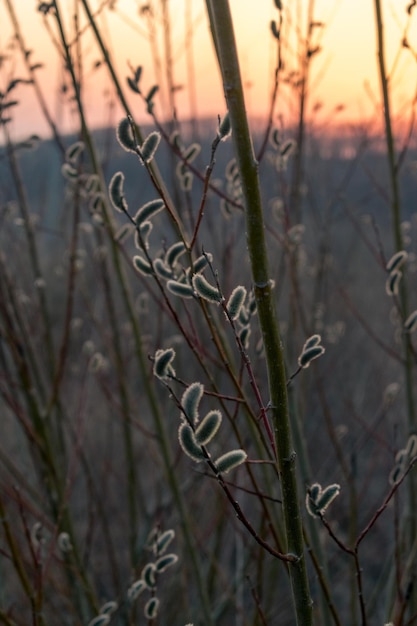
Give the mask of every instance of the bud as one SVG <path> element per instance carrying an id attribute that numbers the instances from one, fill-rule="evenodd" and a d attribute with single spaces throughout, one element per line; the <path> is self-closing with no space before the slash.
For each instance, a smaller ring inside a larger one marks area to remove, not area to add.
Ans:
<path id="1" fill-rule="evenodd" d="M 181 190 L 185 192 L 190 192 L 192 188 L 192 185 L 194 178 L 193 174 L 190 172 L 186 172 L 182 175 L 181 175 L 179 179 Z"/>
<path id="2" fill-rule="evenodd" d="M 199 414 L 198 410 L 201 399 L 204 393 L 204 386 L 199 382 L 195 382 L 190 384 L 184 392 L 181 399 L 181 405 L 186 416 L 188 420 L 195 424 L 199 421 Z"/>
<path id="3" fill-rule="evenodd" d="M 151 620 L 156 618 L 157 616 L 160 602 L 158 598 L 156 597 L 151 597 L 147 602 L 144 609 L 144 614 L 145 618 Z"/>
<path id="4" fill-rule="evenodd" d="M 92 194 L 96 193 L 100 191 L 100 181 L 99 177 L 95 174 L 90 174 L 87 179 L 85 185 L 85 190 L 86 190 L 88 194 Z"/>
<path id="5" fill-rule="evenodd" d="M 165 255 L 165 261 L 168 266 L 173 267 L 177 264 L 178 260 L 182 254 L 186 251 L 185 245 L 182 241 L 178 241 L 169 247 Z"/>
<path id="6" fill-rule="evenodd" d="M 231 134 L 231 128 L 229 112 L 228 111 L 220 122 L 218 128 L 218 137 L 219 137 L 221 141 L 225 141 Z"/>
<path id="7" fill-rule="evenodd" d="M 229 181 L 233 181 L 239 178 L 239 172 L 237 163 L 235 158 L 232 158 L 228 163 L 226 166 L 225 173 L 226 177 Z"/>
<path id="8" fill-rule="evenodd" d="M 409 438 L 407 443 L 406 452 L 409 459 L 410 460 L 414 458 L 417 454 L 417 436 L 416 434 L 412 434 Z"/>
<path id="9" fill-rule="evenodd" d="M 137 249 L 149 249 L 148 240 L 149 236 L 153 228 L 153 224 L 148 220 L 146 220 L 140 224 L 140 227 L 137 226 L 135 230 L 134 243 Z"/>
<path id="10" fill-rule="evenodd" d="M 84 143 L 81 141 L 77 141 L 67 148 L 66 152 L 65 153 L 65 159 L 72 164 L 76 164 L 80 155 L 84 149 Z"/>
<path id="11" fill-rule="evenodd" d="M 43 526 L 41 522 L 35 522 L 32 527 L 30 532 L 30 536 L 33 547 L 35 550 L 39 550 L 45 542 L 44 534 L 44 530 Z"/>
<path id="12" fill-rule="evenodd" d="M 237 449 L 228 452 L 217 459 L 214 464 L 218 473 L 228 473 L 232 469 L 233 469 L 246 461 L 247 455 L 245 451 L 241 449 Z"/>
<path id="13" fill-rule="evenodd" d="M 194 161 L 196 157 L 200 154 L 201 150 L 201 145 L 197 143 L 193 143 L 183 152 L 183 156 L 186 161 L 190 163 Z"/>
<path id="14" fill-rule="evenodd" d="M 155 95 L 159 89 L 159 85 L 154 85 L 149 91 L 145 99 L 148 105 L 148 112 L 151 113 L 153 108 L 153 99 Z"/>
<path id="15" fill-rule="evenodd" d="M 140 149 L 140 154 L 141 158 L 144 163 L 150 163 L 153 159 L 160 142 L 161 136 L 159 132 L 153 130 L 148 136 L 143 143 Z"/>
<path id="16" fill-rule="evenodd" d="M 388 296 L 394 296 L 398 295 L 400 281 L 402 277 L 402 272 L 397 269 L 391 270 L 391 272 L 386 282 L 386 292 Z"/>
<path id="17" fill-rule="evenodd" d="M 172 270 L 166 266 L 162 260 L 162 259 L 158 258 L 153 261 L 154 268 L 157 274 L 163 278 L 167 280 L 172 279 Z"/>
<path id="18" fill-rule="evenodd" d="M 321 340 L 321 336 L 319 334 L 315 334 L 313 335 L 307 339 L 303 346 L 302 352 L 314 346 L 316 346 L 320 344 Z"/>
<path id="19" fill-rule="evenodd" d="M 221 411 L 216 410 L 212 410 L 207 414 L 196 429 L 194 434 L 197 444 L 204 446 L 208 444 L 214 437 L 218 431 L 220 427 L 222 419 Z"/>
<path id="20" fill-rule="evenodd" d="M 281 143 L 280 132 L 278 128 L 275 128 L 272 132 L 270 137 L 270 141 L 273 147 L 279 150 L 281 146 Z"/>
<path id="21" fill-rule="evenodd" d="M 154 362 L 153 372 L 156 377 L 162 380 L 175 375 L 175 371 L 172 365 L 172 363 L 176 355 L 176 354 L 173 348 L 169 348 L 165 350 L 160 349 L 155 353 Z"/>
<path id="22" fill-rule="evenodd" d="M 200 462 L 205 460 L 205 456 L 201 447 L 197 443 L 195 439 L 193 430 L 188 423 L 182 422 L 179 428 L 178 432 L 179 442 L 185 454 L 189 457 L 196 462 Z"/>
<path id="23" fill-rule="evenodd" d="M 387 271 L 391 273 L 394 270 L 399 270 L 403 265 L 407 259 L 409 254 L 405 251 L 403 250 L 396 253 L 391 257 L 386 266 Z"/>
<path id="24" fill-rule="evenodd" d="M 163 554 L 174 538 L 175 536 L 175 530 L 170 529 L 165 531 L 159 535 L 156 541 L 156 553 L 159 555 Z"/>
<path id="25" fill-rule="evenodd" d="M 399 465 L 394 465 L 394 466 L 389 475 L 389 482 L 392 486 L 398 483 L 401 479 L 403 475 L 403 468 Z"/>
<path id="26" fill-rule="evenodd" d="M 398 395 L 400 390 L 400 386 L 398 382 L 395 382 L 388 384 L 384 391 L 383 400 L 384 406 L 391 406 L 394 402 L 396 399 Z"/>
<path id="27" fill-rule="evenodd" d="M 141 92 L 139 88 L 139 83 L 141 76 L 142 72 L 142 68 L 143 67 L 139 66 L 135 70 L 133 79 L 129 77 L 127 78 L 127 82 L 129 86 L 135 93 L 140 94 Z"/>
<path id="28" fill-rule="evenodd" d="M 103 223 L 101 215 L 99 215 L 99 212 L 102 211 L 105 205 L 103 193 L 99 192 L 92 195 L 90 199 L 89 206 L 90 211 L 94 214 L 93 217 L 93 221 L 97 224 L 101 224 Z"/>
<path id="29" fill-rule="evenodd" d="M 68 533 L 66 532 L 61 532 L 58 536 L 57 540 L 60 551 L 64 554 L 66 554 L 72 551 L 72 545 L 70 537 Z"/>
<path id="30" fill-rule="evenodd" d="M 141 573 L 141 578 L 144 582 L 147 587 L 152 590 L 156 584 L 156 569 L 154 563 L 147 563 L 144 567 Z"/>
<path id="31" fill-rule="evenodd" d="M 323 489 L 317 501 L 317 505 L 323 514 L 333 500 L 339 495 L 340 491 L 340 484 L 332 484 Z"/>
<path id="32" fill-rule="evenodd" d="M 213 259 L 212 254 L 208 253 L 204 254 L 206 255 L 202 255 L 196 259 L 196 260 L 193 264 L 193 273 L 198 273 L 202 271 L 207 266 L 209 262 L 211 263 Z"/>
<path id="33" fill-rule="evenodd" d="M 144 221 L 148 220 L 161 211 L 165 206 L 164 200 L 157 198 L 147 203 L 140 208 L 137 212 L 134 218 L 135 221 L 138 226 L 142 225 Z"/>
<path id="34" fill-rule="evenodd" d="M 136 153 L 138 148 L 136 140 L 133 133 L 132 124 L 131 120 L 125 116 L 119 123 L 116 130 L 116 137 L 118 142 L 123 149 L 128 152 L 132 152 Z"/>
<path id="35" fill-rule="evenodd" d="M 118 604 L 114 601 L 110 601 L 101 606 L 100 610 L 100 614 L 112 615 L 117 609 L 118 608 Z"/>
<path id="36" fill-rule="evenodd" d="M 193 288 L 189 284 L 173 280 L 168 280 L 167 285 L 168 290 L 173 294 L 180 297 L 188 299 L 193 298 L 195 294 Z"/>
<path id="37" fill-rule="evenodd" d="M 155 563 L 156 570 L 158 574 L 163 572 L 178 561 L 178 556 L 175 554 L 168 554 L 159 558 Z"/>
<path id="38" fill-rule="evenodd" d="M 409 333 L 412 333 L 417 327 L 417 310 L 415 310 L 409 315 L 404 323 L 404 330 Z"/>
<path id="39" fill-rule="evenodd" d="M 128 208 L 123 191 L 124 180 L 125 178 L 123 173 L 119 171 L 114 174 L 109 184 L 109 191 L 110 199 L 115 209 L 123 213 L 127 212 Z"/>
<path id="40" fill-rule="evenodd" d="M 136 270 L 141 273 L 145 275 L 152 275 L 153 271 L 151 265 L 142 257 L 136 254 L 133 258 L 133 264 Z"/>
<path id="41" fill-rule="evenodd" d="M 226 306 L 231 319 L 235 321 L 238 317 L 241 309 L 246 298 L 247 292 L 245 286 L 237 286 L 232 292 L 230 296 Z"/>
<path id="42" fill-rule="evenodd" d="M 271 32 L 275 39 L 279 40 L 280 38 L 280 31 L 276 21 L 275 20 L 271 20 L 270 24 Z"/>
<path id="43" fill-rule="evenodd" d="M 146 585 L 145 582 L 141 579 L 140 579 L 136 581 L 128 588 L 127 595 L 129 601 L 132 602 L 146 589 Z"/>
<path id="44" fill-rule="evenodd" d="M 248 325 L 250 321 L 250 315 L 248 310 L 246 306 L 241 306 L 238 316 L 238 320 L 240 324 L 244 327 Z"/>
<path id="45" fill-rule="evenodd" d="M 340 492 L 340 485 L 336 484 L 332 484 L 323 489 L 319 483 L 315 483 L 307 489 L 306 502 L 306 507 L 309 514 L 313 517 L 318 517 L 322 515 L 331 503 L 337 496 Z"/>
<path id="46" fill-rule="evenodd" d="M 205 278 L 202 274 L 195 274 L 192 279 L 193 286 L 197 294 L 202 298 L 210 302 L 218 303 L 222 301 L 222 296 L 217 288 L 211 285 Z"/>
<path id="47" fill-rule="evenodd" d="M 292 139 L 288 139 L 290 140 L 285 141 L 283 145 L 280 148 L 280 153 L 281 157 L 285 157 L 287 159 L 296 151 L 297 145 L 296 141 Z"/>
<path id="48" fill-rule="evenodd" d="M 242 345 L 246 351 L 249 347 L 249 341 L 251 333 L 251 329 L 250 326 L 245 326 L 240 330 L 239 334 L 239 338 Z"/>
<path id="49" fill-rule="evenodd" d="M 73 166 L 68 163 L 64 163 L 61 168 L 61 172 L 64 177 L 68 180 L 76 180 L 78 177 L 78 172 Z"/>
<path id="50" fill-rule="evenodd" d="M 304 368 L 308 368 L 310 364 L 313 360 L 318 358 L 324 354 L 325 350 L 323 346 L 317 345 L 306 349 L 301 354 L 298 359 L 298 363 L 300 367 Z"/>

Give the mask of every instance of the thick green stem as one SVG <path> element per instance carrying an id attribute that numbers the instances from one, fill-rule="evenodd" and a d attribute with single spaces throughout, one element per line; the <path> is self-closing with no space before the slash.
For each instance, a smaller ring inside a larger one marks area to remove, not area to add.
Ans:
<path id="1" fill-rule="evenodd" d="M 281 479 L 283 507 L 288 551 L 298 558 L 288 565 L 292 588 L 296 623 L 305 626 L 312 624 L 312 608 L 307 576 L 299 501 L 297 491 L 295 456 L 291 439 L 285 367 L 269 272 L 257 162 L 254 155 L 247 118 L 231 16 L 228 0 L 206 0 L 214 40 L 223 82 L 231 124 L 237 160 L 245 202 L 247 240 L 259 318 L 266 355 L 271 405 L 278 457 L 277 461 Z"/>

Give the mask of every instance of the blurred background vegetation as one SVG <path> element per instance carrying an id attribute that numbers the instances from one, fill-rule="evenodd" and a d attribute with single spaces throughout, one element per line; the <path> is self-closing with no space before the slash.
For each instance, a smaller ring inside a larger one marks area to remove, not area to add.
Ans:
<path id="1" fill-rule="evenodd" d="M 168 53 L 172 14 L 169 0 L 141 4 L 134 20 L 146 33 L 165 88 L 151 93 L 158 80 L 152 67 L 145 67 L 135 86 L 135 67 L 118 77 L 97 14 L 111 14 L 111 1 L 92 9 L 86 0 L 72 3 L 42 2 L 38 7 L 62 64 L 65 89 L 61 101 L 79 125 L 76 134 L 64 134 L 42 98 L 43 70 L 35 66 L 19 32 L 11 1 L 4 4 L 14 31 L 13 45 L 2 51 L 0 70 L 0 381 L 1 405 L 0 472 L 0 622 L 9 625 L 199 624 L 274 625 L 295 624 L 287 565 L 272 553 L 285 551 L 279 475 L 267 429 L 269 392 L 261 335 L 251 297 L 252 283 L 240 182 L 231 140 L 218 142 L 219 120 L 215 117 L 178 121 L 172 59 Z M 295 8 L 275 0 L 273 26 L 265 24 L 265 39 L 274 41 L 276 61 L 269 118 L 252 122 L 254 148 L 258 161 L 270 264 L 288 379 L 288 396 L 315 624 L 412 624 L 417 622 L 415 484 L 414 457 L 416 370 L 417 249 L 415 101 L 398 120 L 387 105 L 394 77 L 381 65 L 381 96 L 375 106 L 375 126 L 350 124 L 331 134 L 312 103 L 309 72 L 320 52 L 314 2 L 307 2 L 306 21 L 298 24 Z M 178 440 L 181 399 L 186 388 L 197 380 L 205 386 L 200 411 L 221 410 L 224 421 L 211 449 L 217 456 L 233 448 L 244 448 L 249 460 L 223 477 L 246 519 L 273 551 L 268 551 L 248 532 L 208 464 L 197 465 L 184 454 Z M 139 151 L 127 153 L 116 138 L 116 124 L 95 130 L 85 121 L 83 43 L 86 36 L 109 73 L 109 90 L 130 121 Z M 194 296 L 188 300 L 171 293 L 165 275 L 152 264 L 159 258 L 166 264 L 166 252 L 181 239 L 187 249 L 174 276 L 183 278 L 201 255 L 209 260 L 203 275 L 228 299 L 236 285 L 244 285 L 248 294 L 240 319 L 232 326 L 221 307 Z M 51 139 L 14 137 L 19 124 L 19 100 L 33 91 L 44 108 Z M 309 516 L 304 503 L 310 485 L 340 484 L 340 494 L 322 519 Z M 137 234 L 133 219 L 139 208 L 159 196 L 167 208 L 153 218 L 147 245 Z M 173 347 L 175 375 L 162 383 L 152 375 L 156 351 Z M 297 361 L 306 340 L 317 333 L 326 353 L 301 372 Z M 107 189 L 114 173 L 123 172 L 127 215 L 113 210 Z M 162 137 L 154 158 L 144 165 L 139 156 L 144 139 L 156 130 Z M 285 122 L 279 112 L 281 84 L 290 91 L 295 115 Z M 406 39 L 415 3 L 404 4 L 404 37 L 397 54 L 409 54 L 412 43 Z M 176 555 L 166 572 L 159 559 L 165 553 L 158 541 L 170 529 L 169 552 Z M 152 265 L 149 275 L 138 272 L 131 260 L 138 253 Z M 14 74 L 15 59 L 21 54 L 29 62 L 22 74 Z M 296 32 L 300 51 L 296 55 L 286 43 Z M 126 93 L 136 97 L 135 112 L 127 104 Z M 137 126 L 136 109 L 147 121 Z M 157 597 L 159 608 L 148 603 Z"/>

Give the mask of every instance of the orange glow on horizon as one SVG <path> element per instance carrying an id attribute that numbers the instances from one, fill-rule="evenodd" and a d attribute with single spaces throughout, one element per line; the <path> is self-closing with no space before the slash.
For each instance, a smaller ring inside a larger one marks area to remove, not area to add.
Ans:
<path id="1" fill-rule="evenodd" d="M 314 20 L 325 25 L 315 28 L 312 43 L 322 49 L 312 60 L 309 79 L 308 116 L 327 124 L 351 121 L 364 123 L 375 118 L 380 102 L 373 0 L 316 0 Z M 179 119 L 188 119 L 195 110 L 200 117 L 222 115 L 226 109 L 212 47 L 203 0 L 169 0 L 172 28 L 173 81 L 176 87 L 176 106 Z M 258 0 L 256 7 L 250 0 L 231 0 L 249 115 L 265 119 L 269 108 L 276 54 L 276 47 L 270 31 L 270 20 L 278 16 L 272 0 Z M 138 14 L 138 7 L 144 4 L 133 0 L 117 0 L 115 11 L 103 10 L 97 20 L 116 65 L 119 78 L 125 88 L 129 63 L 145 67 L 141 84 L 145 91 L 156 82 L 157 64 L 146 36 L 147 23 L 145 17 Z M 77 128 L 78 118 L 71 114 L 60 91 L 64 76 L 57 53 L 43 24 L 41 15 L 25 0 L 14 0 L 13 5 L 19 19 L 27 47 L 33 50 L 33 62 L 43 62 L 46 66 L 37 72 L 51 110 L 61 128 L 68 131 Z M 405 121 L 409 114 L 417 80 L 417 63 L 411 51 L 401 47 L 407 18 L 405 1 L 394 10 L 390 1 L 384 0 L 384 10 L 387 64 L 388 71 L 395 65 L 391 86 L 395 113 Z M 117 108 L 110 116 L 109 84 L 105 66 L 92 69 L 101 56 L 95 43 L 88 34 L 81 42 L 84 78 L 83 94 L 89 123 L 99 127 L 117 121 L 122 112 Z M 282 115 L 287 126 L 295 122 L 298 104 L 294 92 L 283 82 L 290 69 L 296 69 L 300 44 L 294 35 L 297 26 L 305 34 L 307 0 L 300 2 L 300 14 L 288 13 L 284 2 L 283 60 L 285 64 L 275 116 Z M 16 95 L 21 101 L 14 114 L 13 132 L 17 134 L 46 133 L 47 129 L 34 95 L 28 86 L 16 89 Z M 12 32 L 9 17 L 4 3 L 0 3 L 0 54 L 7 54 Z M 3 63 L 0 74 L 0 89 L 4 89 L 13 66 L 16 77 L 25 76 L 17 49 L 13 54 L 11 63 Z M 127 99 L 140 122 L 152 121 L 145 113 L 142 101 L 126 88 Z M 194 27 L 187 58 L 184 30 L 187 5 Z M 411 18 L 407 37 L 411 47 L 417 40 L 417 11 Z M 195 83 L 195 104 L 187 86 L 191 48 Z M 61 9 L 66 11 L 66 29 L 71 33 L 69 15 L 74 3 L 61 1 Z M 163 41 L 161 35 L 156 48 L 163 66 Z M 167 89 L 163 84 L 158 102 L 167 102 Z M 92 8 L 100 4 L 91 0 Z"/>

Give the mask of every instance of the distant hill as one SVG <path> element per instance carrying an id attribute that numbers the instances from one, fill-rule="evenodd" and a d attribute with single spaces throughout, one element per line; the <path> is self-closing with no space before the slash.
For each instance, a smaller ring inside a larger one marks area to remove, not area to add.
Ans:
<path id="1" fill-rule="evenodd" d="M 307 136 L 304 167 L 303 212 L 307 216 L 315 206 L 318 211 L 330 211 L 336 217 L 341 215 L 344 206 L 357 215 L 368 214 L 375 216 L 381 226 L 389 221 L 389 192 L 386 159 L 378 143 L 373 139 L 361 154 L 361 138 L 333 137 L 323 137 Z M 64 193 L 66 182 L 61 173 L 62 155 L 52 140 L 41 141 L 31 150 L 20 148 L 18 152 L 21 171 L 32 210 L 39 215 L 43 228 L 52 232 L 59 224 L 64 204 Z M 126 153 L 116 141 L 114 129 L 109 128 L 94 131 L 93 136 L 107 181 L 118 170 L 124 171 L 126 195 L 133 208 L 150 199 L 154 194 L 147 175 L 135 155 Z M 417 155 L 415 151 L 406 155 L 401 167 L 401 190 L 403 216 L 406 220 L 416 210 L 416 183 L 415 164 Z M 273 167 L 272 148 L 269 144 L 261 168 L 262 186 L 266 199 L 280 194 L 279 178 L 283 176 Z M 198 121 L 198 135 L 203 148 L 195 164 L 203 174 L 210 158 L 211 145 L 216 132 L 216 119 Z M 0 207 L 17 199 L 4 147 L 0 151 Z M 169 185 L 172 180 L 177 160 L 162 141 L 156 157 L 157 163 Z M 232 156 L 231 146 L 229 142 L 221 144 L 216 154 L 216 163 L 213 178 L 224 178 L 225 166 Z M 181 125 L 185 146 L 191 142 L 191 123 Z M 263 137 L 260 133 L 261 123 L 255 121 L 254 126 L 257 130 L 254 137 L 255 150 L 260 146 Z M 197 202 L 201 192 L 200 184 L 196 183 L 193 190 L 193 200 Z M 68 147 L 78 138 L 68 135 L 64 140 Z M 291 161 L 286 176 L 287 181 L 291 182 Z M 291 133 L 286 133 L 286 139 L 292 138 Z M 143 129 L 145 136 L 150 128 Z"/>

